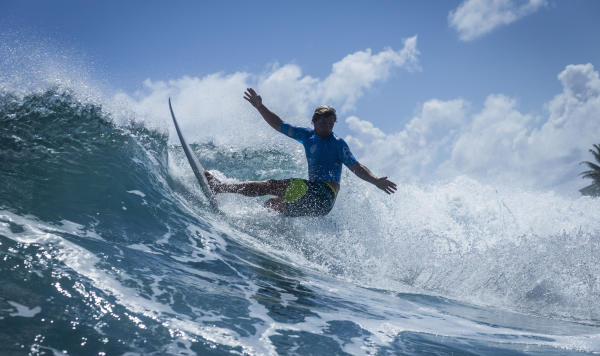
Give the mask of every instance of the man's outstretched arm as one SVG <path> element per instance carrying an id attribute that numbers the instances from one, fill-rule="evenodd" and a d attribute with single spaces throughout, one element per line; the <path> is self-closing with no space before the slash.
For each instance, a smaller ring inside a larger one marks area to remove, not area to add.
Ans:
<path id="1" fill-rule="evenodd" d="M 256 93 L 252 88 L 248 88 L 244 94 L 244 98 L 252 104 L 259 112 L 267 123 L 273 128 L 279 132 L 282 122 L 282 121 L 277 115 L 270 111 L 267 107 L 262 104 L 262 100 L 261 96 Z"/>
<path id="2" fill-rule="evenodd" d="M 360 178 L 374 185 L 388 194 L 394 193 L 397 189 L 396 184 L 390 181 L 385 177 L 378 178 L 365 166 L 358 162 L 350 167 L 350 170 L 354 173 Z"/>

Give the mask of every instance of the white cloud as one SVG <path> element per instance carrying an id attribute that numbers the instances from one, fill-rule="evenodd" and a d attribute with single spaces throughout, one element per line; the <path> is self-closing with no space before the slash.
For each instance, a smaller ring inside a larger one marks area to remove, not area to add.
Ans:
<path id="1" fill-rule="evenodd" d="M 350 116 L 345 120 L 351 130 L 355 131 L 366 136 L 369 136 L 374 139 L 381 138 L 385 137 L 385 134 L 379 129 L 375 127 L 372 123 L 368 121 L 364 121 L 355 116 Z"/>
<path id="2" fill-rule="evenodd" d="M 123 106 L 131 108 L 138 120 L 144 121 L 151 126 L 171 129 L 166 98 L 172 97 L 175 112 L 190 142 L 212 138 L 220 142 L 252 145 L 263 140 L 272 140 L 269 127 L 263 123 L 259 115 L 242 97 L 244 90 L 248 87 L 254 87 L 262 97 L 265 104 L 287 121 L 298 124 L 309 125 L 313 107 L 322 104 L 327 104 L 339 108 L 338 112 L 343 113 L 353 109 L 358 99 L 376 82 L 386 80 L 394 68 L 403 68 L 407 70 L 418 69 L 417 36 L 405 39 L 403 48 L 397 51 L 388 48 L 378 53 L 374 53 L 369 49 L 353 53 L 333 64 L 331 73 L 323 80 L 303 74 L 301 68 L 296 64 L 275 65 L 268 71 L 259 76 L 248 73 L 212 74 L 202 78 L 188 77 L 167 81 L 144 81 L 144 89 L 131 95 L 120 93 L 115 98 Z M 239 133 L 244 133 L 242 143 Z"/>
<path id="3" fill-rule="evenodd" d="M 455 142 L 451 155 L 452 166 L 458 171 L 481 176 L 503 176 L 512 168 L 527 169 L 527 161 L 523 155 L 527 150 L 528 128 L 534 121 L 533 117 L 522 114 L 516 110 L 517 102 L 503 95 L 490 95 L 486 100 L 482 111 L 474 116 L 468 127 Z"/>
<path id="4" fill-rule="evenodd" d="M 568 65 L 565 70 L 559 74 L 558 78 L 563 85 L 567 94 L 580 100 L 585 100 L 591 97 L 600 95 L 600 81 L 598 73 L 594 69 L 593 65 L 588 63 L 584 65 Z"/>
<path id="5" fill-rule="evenodd" d="M 348 125 L 357 135 L 349 137 L 352 147 L 364 162 L 376 169 L 379 174 L 394 175 L 395 179 L 428 181 L 466 175 L 488 182 L 529 188 L 554 189 L 574 194 L 586 183 L 577 175 L 582 169 L 578 162 L 590 159 L 588 151 L 600 138 L 600 81 L 598 73 L 591 64 L 567 66 L 558 76 L 564 90 L 546 104 L 547 116 L 539 117 L 519 112 L 516 100 L 503 95 L 489 95 L 479 113 L 471 113 L 469 104 L 460 99 L 448 101 L 430 100 L 423 105 L 420 112 L 399 132 L 373 138 L 365 136 L 362 128 L 377 129 L 366 121 L 354 117 L 351 122 L 360 122 L 360 125 Z"/>
<path id="6" fill-rule="evenodd" d="M 489 96 L 481 113 L 476 115 L 470 127 L 454 146 L 450 165 L 458 171 L 471 173 L 490 179 L 495 176 L 504 181 L 517 181 L 523 186 L 549 188 L 562 186 L 573 191 L 586 183 L 576 175 L 582 170 L 579 161 L 590 159 L 588 151 L 600 138 L 600 79 L 591 64 L 567 66 L 558 76 L 563 86 L 563 91 L 552 99 L 546 106 L 548 114 L 546 118 L 537 118 L 523 114 L 518 111 L 514 100 L 501 96 Z"/>
<path id="7" fill-rule="evenodd" d="M 458 8 L 450 12 L 448 17 L 450 26 L 454 28 L 459 34 L 460 39 L 464 41 L 472 40 L 490 32 L 500 26 L 507 25 L 535 12 L 546 5 L 546 0 L 465 0 Z"/>
<path id="8" fill-rule="evenodd" d="M 419 52 L 416 47 L 417 37 L 415 36 L 404 41 L 404 48 L 398 52 L 388 48 L 377 54 L 373 55 L 370 49 L 356 52 L 347 56 L 340 61 L 333 64 L 332 71 L 330 75 L 321 83 L 322 99 L 326 102 L 332 102 L 341 103 L 341 111 L 344 112 L 353 109 L 356 101 L 363 94 L 363 90 L 370 88 L 374 82 L 387 79 L 391 70 L 395 67 L 404 67 L 409 70 L 418 69 L 418 58 Z"/>
<path id="9" fill-rule="evenodd" d="M 357 134 L 346 138 L 352 149 L 364 163 L 377 169 L 379 174 L 386 175 L 393 175 L 397 179 L 405 181 L 431 176 L 447 156 L 450 144 L 455 141 L 458 130 L 465 124 L 468 105 L 463 99 L 444 101 L 434 99 L 424 103 L 418 115 L 411 119 L 404 129 L 399 132 L 377 137 L 368 136 L 355 125 L 349 125 L 351 130 Z M 362 126 L 366 127 L 369 122 L 364 120 L 360 120 Z"/>

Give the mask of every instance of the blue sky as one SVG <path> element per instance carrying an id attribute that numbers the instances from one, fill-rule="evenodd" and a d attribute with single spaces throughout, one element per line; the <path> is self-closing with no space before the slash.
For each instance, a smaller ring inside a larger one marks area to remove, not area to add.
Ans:
<path id="1" fill-rule="evenodd" d="M 270 1 L 253 2 L 133 1 L 4 1 L 0 6 L 3 27 L 50 41 L 56 41 L 61 46 L 80 51 L 96 64 L 95 70 L 106 76 L 115 87 L 131 91 L 139 88 L 144 79 L 165 80 L 187 75 L 203 76 L 214 72 L 261 71 L 271 63 L 297 63 L 309 76 L 324 77 L 330 70 L 331 64 L 350 53 L 368 48 L 378 52 L 386 47 L 400 48 L 404 37 L 418 36 L 422 71 L 409 74 L 396 70 L 388 80 L 373 87 L 358 104 L 356 113 L 364 117 L 377 117 L 376 121 L 385 129 L 398 129 L 409 118 L 417 104 L 432 97 L 449 99 L 459 96 L 480 103 L 490 92 L 517 96 L 523 110 L 540 110 L 542 104 L 561 88 L 555 77 L 568 63 L 599 63 L 600 46 L 595 45 L 600 34 L 600 3 L 596 1 L 552 1 L 533 14 L 472 41 L 464 42 L 448 24 L 448 13 L 459 6 L 460 1 L 377 1 L 304 2 Z"/>
<path id="2" fill-rule="evenodd" d="M 92 73 L 115 91 L 134 98 L 138 104 L 144 101 L 136 91 L 144 90 L 144 80 L 149 79 L 154 83 L 173 81 L 185 77 L 202 78 L 219 73 L 224 76 L 240 73 L 250 74 L 245 80 L 250 86 L 279 68 L 291 65 L 301 70 L 301 77 L 309 77 L 323 82 L 332 72 L 332 65 L 352 54 L 371 49 L 370 59 L 389 49 L 398 53 L 404 48 L 406 39 L 416 37 L 417 61 L 411 66 L 404 63 L 389 64 L 377 78 L 361 85 L 352 104 L 342 115 L 356 117 L 356 121 L 339 123 L 335 131 L 344 136 L 350 135 L 368 152 L 368 147 L 359 138 L 372 125 L 390 138 L 403 133 L 415 118 L 424 118 L 424 110 L 434 99 L 451 106 L 454 100 L 462 100 L 460 114 L 466 117 L 455 129 L 465 134 L 474 130 L 471 126 L 484 111 L 491 95 L 500 94 L 511 100 L 503 102 L 524 117 L 526 133 L 531 139 L 531 128 L 540 128 L 554 117 L 547 107 L 554 97 L 567 91 L 568 86 L 556 77 L 570 65 L 591 64 L 593 69 L 575 68 L 576 73 L 597 73 L 600 62 L 600 48 L 597 44 L 600 33 L 600 1 L 582 0 L 559 1 L 555 0 L 381 1 L 298 2 L 282 1 L 243 2 L 239 1 L 205 2 L 179 1 L 4 1 L 0 3 L 0 31 L 22 41 L 47 43 L 55 48 L 88 63 Z M 465 135 L 454 137 L 439 136 L 453 146 L 445 155 L 433 154 L 436 171 L 456 158 L 457 147 Z M 263 96 L 266 103 L 274 103 L 275 107 L 285 107 L 284 101 L 305 100 L 306 94 L 295 97 L 292 90 L 284 97 Z M 586 149 L 578 147 L 579 154 L 561 159 L 585 158 Z M 557 178 L 546 185 L 563 184 L 566 178 Z M 473 168 L 473 175 L 487 167 Z M 595 125 L 591 130 L 600 139 Z M 323 98 L 340 98 L 332 94 Z"/>

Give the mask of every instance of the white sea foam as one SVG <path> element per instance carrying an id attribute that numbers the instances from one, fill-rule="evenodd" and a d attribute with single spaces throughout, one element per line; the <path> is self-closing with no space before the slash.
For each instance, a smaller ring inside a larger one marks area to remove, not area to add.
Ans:
<path id="1" fill-rule="evenodd" d="M 132 244 L 127 246 L 128 248 L 144 252 L 148 253 L 153 254 L 159 255 L 160 253 L 153 250 L 147 246 L 143 244 Z"/>
<path id="2" fill-rule="evenodd" d="M 139 196 L 143 198 L 147 196 L 142 192 L 138 190 L 130 190 L 126 192 L 132 194 Z"/>
<path id="3" fill-rule="evenodd" d="M 571 198 L 555 194 L 525 191 L 512 188 L 488 186 L 466 177 L 460 177 L 450 183 L 426 186 L 400 185 L 396 195 L 388 196 L 371 186 L 345 173 L 345 181 L 333 211 L 326 218 L 307 218 L 291 219 L 278 217 L 262 208 L 256 199 L 230 195 L 220 197 L 221 207 L 239 229 L 253 236 L 259 244 L 266 244 L 274 248 L 273 254 L 282 254 L 299 265 L 311 264 L 320 270 L 357 284 L 397 291 L 427 291 L 473 302 L 577 319 L 595 320 L 600 315 L 599 292 L 594 280 L 587 277 L 600 273 L 595 251 L 599 250 L 600 223 L 595 214 L 600 209 L 600 201 L 589 197 Z M 244 237 L 238 232 L 230 236 Z"/>
<path id="4" fill-rule="evenodd" d="M 464 337 L 480 341 L 505 342 L 502 334 L 512 343 L 550 346 L 589 351 L 600 349 L 599 336 L 595 334 L 583 334 L 575 329 L 571 334 L 566 329 L 557 334 L 534 331 L 519 331 L 509 327 L 490 326 L 436 309 L 428 308 L 392 295 L 366 289 L 333 279 L 325 278 L 306 269 L 303 275 L 293 277 L 315 293 L 349 303 L 355 307 L 341 309 L 331 306 L 324 309 L 318 307 L 310 310 L 318 316 L 307 316 L 304 321 L 292 324 L 278 322 L 269 317 L 269 312 L 257 299 L 261 289 L 244 274 L 237 274 L 246 284 L 238 283 L 245 299 L 250 303 L 247 316 L 261 321 L 254 325 L 257 330 L 255 334 L 244 337 L 232 330 L 210 325 L 210 321 L 221 321 L 221 316 L 199 310 L 195 311 L 196 315 L 205 315 L 193 321 L 184 315 L 178 314 L 168 305 L 140 297 L 136 291 L 122 285 L 110 275 L 95 267 L 98 258 L 80 247 L 50 232 L 59 229 L 31 218 L 24 218 L 5 211 L 0 214 L 3 221 L 10 221 L 24 227 L 25 231 L 17 233 L 10 231 L 7 223 L 2 223 L 0 233 L 21 242 L 32 243 L 51 243 L 60 249 L 59 259 L 74 271 L 90 279 L 95 287 L 115 297 L 117 302 L 132 312 L 149 317 L 171 329 L 183 341 L 193 341 L 197 337 L 218 344 L 242 348 L 246 353 L 272 355 L 276 354 L 271 337 L 286 331 L 323 334 L 333 320 L 351 321 L 370 334 L 354 338 L 351 343 L 338 341 L 346 351 L 363 350 L 367 352 L 376 350 L 382 346 L 389 346 L 397 336 L 406 331 L 453 337 Z M 297 306 L 297 298 L 282 289 L 281 305 Z M 112 313 L 112 306 L 94 294 L 95 303 L 107 313 Z M 141 320 L 130 314 L 130 320 L 140 328 L 148 327 Z M 84 297 L 93 293 L 80 286 L 79 291 Z M 203 254 L 211 254 L 215 249 L 200 248 Z M 209 273 L 189 268 L 189 273 Z M 198 236 L 199 230 L 190 227 L 190 232 Z M 208 278 L 219 279 L 219 275 L 209 274 Z M 157 279 L 154 285 L 155 290 L 160 285 Z M 203 258 L 198 254 L 196 262 Z M 208 237 L 206 231 L 200 232 Z M 212 258 L 221 258 L 213 254 Z"/>
<path id="5" fill-rule="evenodd" d="M 18 316 L 22 317 L 31 318 L 40 313 L 42 309 L 38 306 L 31 308 L 13 301 L 9 301 L 7 302 L 15 308 L 16 308 L 16 312 L 11 313 L 8 315 L 13 316 Z"/>
<path id="6" fill-rule="evenodd" d="M 593 256 L 599 247 L 597 238 L 600 234 L 600 222 L 595 216 L 600 207 L 600 201 L 584 197 L 576 199 L 559 196 L 552 193 L 539 193 L 491 187 L 467 178 L 459 178 L 450 183 L 427 187 L 403 184 L 395 196 L 386 196 L 372 187 L 348 178 L 347 194 L 342 191 L 332 214 L 340 229 L 307 229 L 302 237 L 319 246 L 317 250 L 324 251 L 329 261 L 337 266 L 358 283 L 387 288 L 395 282 L 443 293 L 456 297 L 504 304 L 522 306 L 550 314 L 558 312 L 583 318 L 596 319 L 600 312 L 600 306 L 595 301 L 600 297 L 594 284 L 586 276 L 600 272 Z"/>

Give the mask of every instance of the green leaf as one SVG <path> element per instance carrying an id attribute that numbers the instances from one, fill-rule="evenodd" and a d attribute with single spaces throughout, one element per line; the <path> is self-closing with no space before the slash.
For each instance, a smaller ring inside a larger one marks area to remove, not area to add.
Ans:
<path id="1" fill-rule="evenodd" d="M 588 166 L 591 170 L 595 171 L 600 172 L 600 166 L 592 162 L 586 161 L 584 161 L 580 163 Z"/>
<path id="2" fill-rule="evenodd" d="M 589 150 L 589 152 L 593 154 L 595 158 L 596 161 L 600 163 L 600 144 L 595 144 L 593 145 L 596 150 L 596 152 L 592 149 Z"/>

